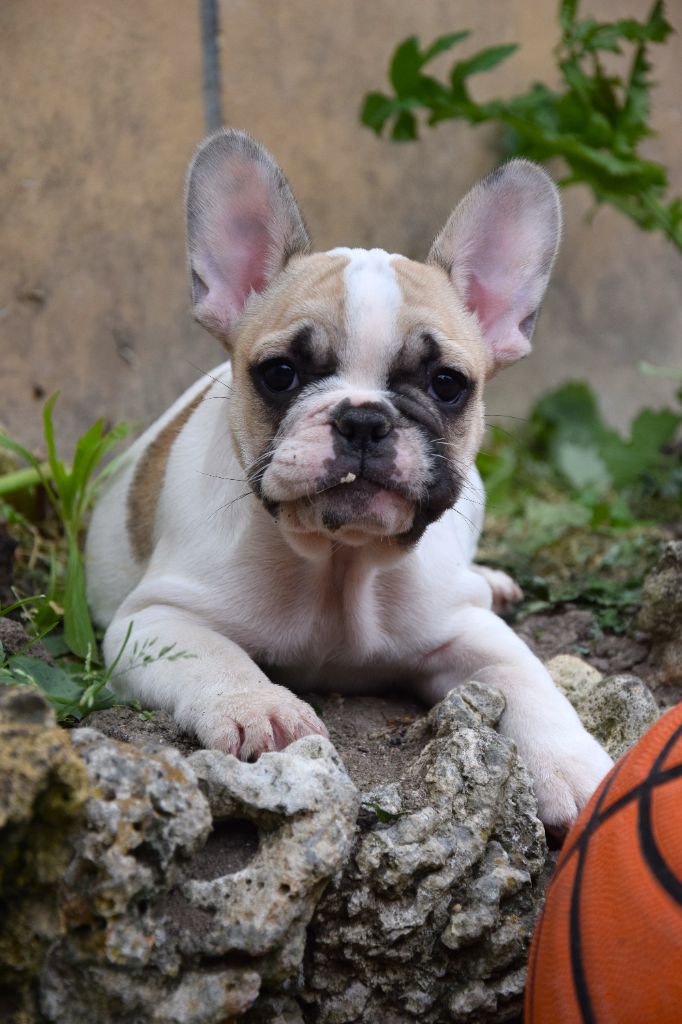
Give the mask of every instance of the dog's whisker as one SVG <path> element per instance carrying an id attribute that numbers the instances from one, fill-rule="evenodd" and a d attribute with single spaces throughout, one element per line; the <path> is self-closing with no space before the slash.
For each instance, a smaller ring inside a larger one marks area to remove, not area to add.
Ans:
<path id="1" fill-rule="evenodd" d="M 525 441 L 517 435 L 500 425 L 496 424 L 495 429 L 504 435 L 507 439 L 511 441 L 519 447 L 527 448 L 527 445 Z"/>
<path id="2" fill-rule="evenodd" d="M 486 412 L 484 415 L 486 419 L 491 418 L 501 418 L 510 419 L 522 422 L 530 422 L 530 417 L 525 417 L 519 416 L 506 413 L 492 413 Z"/>
<path id="3" fill-rule="evenodd" d="M 205 477 L 231 482 L 238 482 L 246 484 L 250 481 L 246 478 L 236 478 L 228 477 L 217 474 L 204 472 L 205 471 L 196 471 L 201 475 Z"/>
<path id="4" fill-rule="evenodd" d="M 249 490 L 240 495 L 216 509 L 208 516 L 209 520 L 213 518 L 222 511 L 228 510 L 237 502 L 249 496 L 255 497 L 253 491 Z"/>
<path id="5" fill-rule="evenodd" d="M 228 391 L 232 392 L 232 386 L 228 384 L 220 378 L 216 377 L 212 374 L 189 360 L 185 359 L 186 363 L 199 373 L 209 378 L 215 382 L 213 383 L 218 383 L 225 387 Z"/>
<path id="6" fill-rule="evenodd" d="M 455 505 L 453 509 L 465 522 L 473 532 L 478 533 L 480 528 L 475 524 Z"/>

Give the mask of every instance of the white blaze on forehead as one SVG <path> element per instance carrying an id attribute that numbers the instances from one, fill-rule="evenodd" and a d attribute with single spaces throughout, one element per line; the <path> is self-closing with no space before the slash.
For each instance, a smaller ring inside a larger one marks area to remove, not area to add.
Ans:
<path id="1" fill-rule="evenodd" d="M 385 388 L 387 368 L 401 344 L 397 329 L 398 313 L 403 300 L 393 264 L 393 260 L 405 258 L 379 249 L 361 249 L 338 248 L 330 251 L 329 255 L 344 255 L 348 260 L 344 273 L 346 321 L 348 336 L 348 350 L 341 369 L 345 379 L 363 387 Z"/>

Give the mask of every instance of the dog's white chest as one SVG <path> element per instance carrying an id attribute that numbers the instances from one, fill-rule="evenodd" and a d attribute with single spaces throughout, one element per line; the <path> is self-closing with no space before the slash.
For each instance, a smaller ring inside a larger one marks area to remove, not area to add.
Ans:
<path id="1" fill-rule="evenodd" d="M 231 573 L 228 585 L 222 596 L 223 618 L 221 625 L 226 634 L 232 636 L 257 659 L 274 666 L 307 666 L 307 676 L 331 662 L 357 666 L 385 654 L 393 643 L 396 613 L 402 620 L 402 610 L 385 600 L 386 582 L 377 570 L 343 551 L 326 566 L 279 563 L 274 570 L 272 565 L 251 566 L 249 576 Z"/>

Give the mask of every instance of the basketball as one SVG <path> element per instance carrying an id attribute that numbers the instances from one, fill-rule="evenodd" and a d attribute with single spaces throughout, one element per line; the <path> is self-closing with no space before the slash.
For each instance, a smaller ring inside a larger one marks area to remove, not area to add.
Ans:
<path id="1" fill-rule="evenodd" d="M 665 714 L 614 767 L 585 808 L 567 838 L 548 889 L 544 910 L 537 924 L 530 952 L 524 1024 L 679 1024 L 682 1019 L 682 703 Z"/>

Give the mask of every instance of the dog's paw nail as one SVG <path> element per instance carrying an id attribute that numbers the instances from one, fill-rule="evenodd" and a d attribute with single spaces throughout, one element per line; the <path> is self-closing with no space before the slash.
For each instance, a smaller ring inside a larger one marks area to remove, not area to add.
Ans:
<path id="1" fill-rule="evenodd" d="M 207 746 L 233 755 L 244 761 L 253 762 L 263 753 L 282 750 L 296 740 L 311 734 L 319 734 L 328 739 L 327 729 L 309 705 L 289 693 L 283 698 L 277 693 L 266 698 L 261 694 L 238 695 L 225 701 L 214 717 L 213 727 L 204 739 Z"/>

